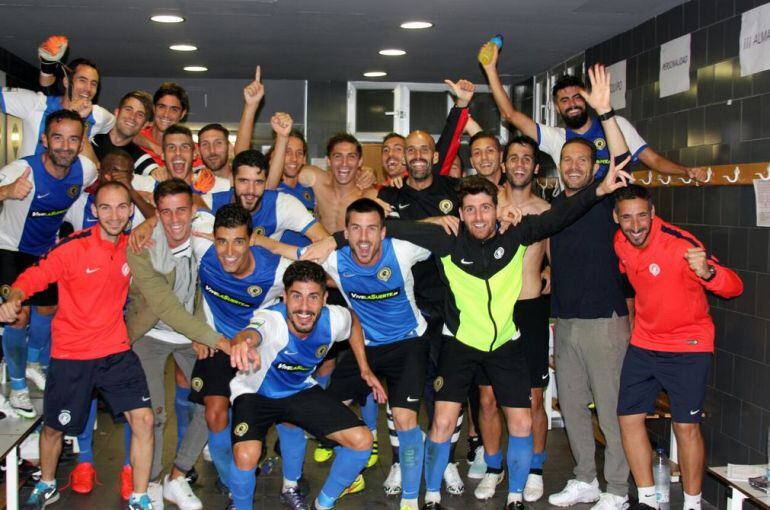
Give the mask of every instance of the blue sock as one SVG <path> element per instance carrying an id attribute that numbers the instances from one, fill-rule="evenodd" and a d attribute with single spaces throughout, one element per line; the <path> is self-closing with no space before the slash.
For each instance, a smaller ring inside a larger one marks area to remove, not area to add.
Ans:
<path id="1" fill-rule="evenodd" d="M 42 315 L 37 312 L 37 307 L 32 307 L 30 320 L 29 331 L 28 362 L 37 363 L 44 368 L 50 364 L 51 325 L 54 315 Z"/>
<path id="2" fill-rule="evenodd" d="M 406 431 L 397 431 L 400 447 L 399 456 L 399 460 L 402 477 L 402 498 L 409 499 L 415 499 L 418 497 L 420 485 L 422 468 L 424 460 L 424 442 L 422 432 L 418 426 Z"/>
<path id="3" fill-rule="evenodd" d="M 174 405 L 177 422 L 177 442 L 176 451 L 178 451 L 183 439 L 190 421 L 190 417 L 193 403 L 188 400 L 191 390 L 192 389 L 176 385 L 175 390 L 175 396 Z"/>
<path id="4" fill-rule="evenodd" d="M 229 477 L 230 483 L 229 488 L 231 492 L 233 502 L 237 510 L 251 510 L 253 507 L 253 497 L 256 483 L 255 468 L 247 470 L 242 470 L 238 468 L 232 460 L 230 462 L 230 472 Z"/>
<path id="5" fill-rule="evenodd" d="M 284 479 L 295 482 L 299 480 L 302 474 L 302 469 L 306 451 L 307 441 L 304 430 L 298 427 L 289 427 L 279 423 L 276 428 L 280 441 L 281 448 L 282 468 Z"/>
<path id="6" fill-rule="evenodd" d="M 219 432 L 208 431 L 208 440 L 209 450 L 212 460 L 219 475 L 225 485 L 229 487 L 230 464 L 233 458 L 231 440 L 231 434 L 230 427 L 227 426 Z"/>
<path id="7" fill-rule="evenodd" d="M 365 467 L 371 453 L 371 449 L 358 451 L 339 446 L 334 449 L 336 454 L 326 481 L 323 486 L 317 498 L 319 503 L 323 506 L 332 508 L 339 497 L 343 490 L 351 484 Z"/>
<path id="8" fill-rule="evenodd" d="M 498 449 L 498 452 L 494 454 L 490 455 L 484 452 L 484 460 L 486 464 L 488 469 L 491 469 L 498 473 L 502 471 L 502 459 L 503 461 L 502 451 Z"/>
<path id="9" fill-rule="evenodd" d="M 94 425 L 96 420 L 97 406 L 97 399 L 92 399 L 90 407 L 88 419 L 83 432 L 77 436 L 79 446 L 80 450 L 78 456 L 78 462 L 85 462 L 94 463 L 93 448 L 93 437 Z"/>
<path id="10" fill-rule="evenodd" d="M 547 453 L 544 451 L 540 453 L 533 453 L 532 459 L 530 467 L 530 473 L 542 474 L 544 463 L 547 458 Z"/>
<path id="11" fill-rule="evenodd" d="M 327 388 L 330 381 L 331 374 L 325 375 L 321 375 L 316 372 L 313 375 L 313 377 L 318 383 L 321 388 L 325 389 Z"/>
<path id="12" fill-rule="evenodd" d="M 123 465 L 130 465 L 130 450 L 131 440 L 132 436 L 130 427 L 128 424 L 124 424 L 124 460 Z"/>
<path id="13" fill-rule="evenodd" d="M 523 437 L 508 436 L 507 463 L 509 478 L 509 493 L 521 493 L 524 489 L 532 460 L 533 450 L 533 438 L 531 434 L 529 436 Z"/>
<path id="14" fill-rule="evenodd" d="M 443 474 L 449 461 L 450 440 L 440 443 L 435 443 L 428 438 L 425 443 L 425 451 L 424 455 L 425 459 L 424 474 L 426 485 L 426 491 L 439 492 L 441 488 Z"/>
<path id="15" fill-rule="evenodd" d="M 11 389 L 16 391 L 26 389 L 27 386 L 25 373 L 27 360 L 27 328 L 17 328 L 6 325 L 3 332 L 2 339 L 3 350 L 10 381 Z"/>
<path id="16" fill-rule="evenodd" d="M 372 431 L 376 431 L 377 426 L 379 406 L 375 400 L 373 395 L 371 392 L 367 397 L 365 404 L 360 407 L 362 419 L 368 428 Z"/>

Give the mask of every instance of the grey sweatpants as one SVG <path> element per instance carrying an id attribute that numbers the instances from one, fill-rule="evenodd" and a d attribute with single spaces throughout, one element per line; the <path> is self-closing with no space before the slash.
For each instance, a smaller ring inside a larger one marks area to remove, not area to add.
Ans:
<path id="1" fill-rule="evenodd" d="M 165 384 L 165 368 L 168 357 L 172 355 L 189 383 L 196 356 L 191 344 L 174 344 L 146 336 L 133 343 L 132 348 L 139 358 L 146 375 L 154 416 L 154 451 L 150 479 L 155 480 L 162 470 L 163 434 L 167 418 Z M 194 404 L 191 419 L 174 461 L 174 465 L 183 472 L 189 471 L 194 465 L 208 439 L 208 433 L 203 406 Z"/>
<path id="2" fill-rule="evenodd" d="M 613 313 L 613 318 L 601 319 L 558 319 L 554 332 L 556 376 L 559 404 L 563 416 L 569 442 L 576 464 L 574 475 L 577 480 L 588 483 L 596 479 L 595 446 L 591 411 L 588 407 L 591 402 L 595 403 L 600 427 L 606 439 L 604 474 L 607 481 L 607 492 L 622 496 L 627 495 L 629 470 L 622 445 L 617 414 L 620 373 L 630 335 L 628 316 L 620 317 Z"/>

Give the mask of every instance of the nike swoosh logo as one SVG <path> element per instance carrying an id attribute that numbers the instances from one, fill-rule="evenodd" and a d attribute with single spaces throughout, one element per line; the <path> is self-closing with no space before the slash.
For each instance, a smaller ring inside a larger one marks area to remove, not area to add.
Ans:
<path id="1" fill-rule="evenodd" d="M 417 402 L 420 400 L 417 398 L 407 397 L 406 401 L 411 403 L 413 402 Z"/>
<path id="2" fill-rule="evenodd" d="M 100 270 L 100 268 L 93 268 L 95 269 L 90 268 L 86 268 L 86 272 L 87 274 L 91 274 L 96 272 Z"/>
<path id="3" fill-rule="evenodd" d="M 400 204 L 399 202 L 398 206 L 398 210 L 399 208 L 400 210 L 408 208 L 411 204 Z"/>
<path id="4" fill-rule="evenodd" d="M 473 261 L 466 261 L 464 258 L 460 260 L 461 264 L 468 265 L 474 264 L 473 263 Z"/>
<path id="5" fill-rule="evenodd" d="M 38 200 L 39 199 L 42 199 L 50 195 L 50 192 L 45 194 L 39 195 L 37 195 Z"/>
<path id="6" fill-rule="evenodd" d="M 690 415 L 695 415 L 699 413 L 700 411 L 700 409 L 696 409 L 698 410 L 690 411 Z"/>
<path id="7" fill-rule="evenodd" d="M 545 373 L 547 374 L 541 376 L 541 379 L 544 380 L 548 378 L 549 374 Z"/>
<path id="8" fill-rule="evenodd" d="M 142 401 L 145 402 L 150 401 L 151 398 L 149 397 L 142 397 Z"/>

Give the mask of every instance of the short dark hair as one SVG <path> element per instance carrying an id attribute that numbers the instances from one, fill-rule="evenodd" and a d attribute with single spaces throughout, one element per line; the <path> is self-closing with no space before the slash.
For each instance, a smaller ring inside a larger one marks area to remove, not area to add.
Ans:
<path id="1" fill-rule="evenodd" d="M 131 202 L 131 197 L 129 189 L 126 185 L 119 181 L 106 181 L 99 184 L 94 194 L 94 203 L 99 205 L 99 196 L 103 189 L 117 188 L 121 189 L 125 192 L 129 202 Z"/>
<path id="2" fill-rule="evenodd" d="M 307 143 L 303 133 L 299 130 L 295 128 L 292 128 L 289 134 L 289 138 L 294 138 L 298 139 L 302 142 L 303 148 L 303 152 L 307 154 Z"/>
<path id="3" fill-rule="evenodd" d="M 70 120 L 78 123 L 81 127 L 84 135 L 84 129 L 85 125 L 83 120 L 78 113 L 68 109 L 60 109 L 53 112 L 46 117 L 44 131 L 47 137 L 49 135 L 51 127 L 54 123 L 58 123 L 64 120 Z"/>
<path id="4" fill-rule="evenodd" d="M 582 145 L 586 147 L 590 150 L 591 156 L 591 164 L 594 165 L 597 160 L 597 150 L 594 144 L 588 140 L 580 137 L 576 137 L 568 140 L 564 143 L 560 152 L 560 157 L 564 150 L 564 148 L 571 144 L 577 144 Z"/>
<path id="5" fill-rule="evenodd" d="M 552 88 L 552 97 L 556 97 L 557 92 L 565 88 L 575 86 L 584 89 L 586 88 L 585 83 L 581 79 L 574 75 L 564 74 L 556 81 Z"/>
<path id="6" fill-rule="evenodd" d="M 97 72 L 98 76 L 100 73 L 99 69 L 96 63 L 90 59 L 84 58 L 77 58 L 70 61 L 67 67 L 71 70 L 71 74 L 76 74 L 78 66 L 85 66 L 93 68 Z"/>
<path id="7" fill-rule="evenodd" d="M 476 140 L 488 138 L 493 140 L 498 152 L 502 152 L 502 147 L 500 142 L 498 138 L 493 131 L 480 131 L 472 136 L 469 141 L 469 148 L 473 148 L 472 147 Z"/>
<path id="8" fill-rule="evenodd" d="M 231 165 L 233 179 L 237 176 L 239 168 L 242 166 L 249 166 L 258 168 L 267 173 L 269 166 L 267 159 L 263 153 L 257 150 L 252 149 L 248 149 L 238 153 L 234 158 Z"/>
<path id="9" fill-rule="evenodd" d="M 219 208 L 216 212 L 213 229 L 215 233 L 219 227 L 231 229 L 246 225 L 248 236 L 251 236 L 253 229 L 251 215 L 240 204 L 234 203 L 229 203 Z"/>
<path id="10" fill-rule="evenodd" d="M 322 292 L 326 292 L 326 274 L 321 266 L 315 262 L 307 261 L 297 261 L 289 265 L 285 271 L 283 277 L 283 284 L 285 289 L 289 289 L 294 282 L 312 282 L 317 283 L 321 286 Z"/>
<path id="11" fill-rule="evenodd" d="M 175 124 L 166 129 L 167 130 L 163 133 L 162 140 L 162 146 L 165 147 L 167 137 L 172 135 L 176 135 L 180 134 L 189 137 L 192 142 L 193 140 L 193 136 L 191 130 L 187 127 L 181 124 Z"/>
<path id="12" fill-rule="evenodd" d="M 342 143 L 350 143 L 355 145 L 357 153 L 360 157 L 362 154 L 362 147 L 360 142 L 356 138 L 356 137 L 349 133 L 343 132 L 338 133 L 331 137 L 327 143 L 326 152 L 327 157 L 331 156 L 332 151 L 337 144 Z"/>
<path id="13" fill-rule="evenodd" d="M 212 131 L 212 130 L 221 132 L 229 142 L 229 137 L 230 133 L 229 130 L 222 125 L 218 123 L 211 123 L 204 126 L 198 131 L 198 135 L 199 139 L 207 131 Z"/>
<path id="14" fill-rule="evenodd" d="M 345 217 L 345 226 L 348 226 L 352 213 L 365 213 L 376 212 L 380 219 L 381 226 L 384 226 L 385 217 L 384 208 L 373 199 L 364 197 L 365 198 L 360 198 L 354 201 L 347 207 Z"/>
<path id="15" fill-rule="evenodd" d="M 510 139 L 508 143 L 505 148 L 504 158 L 507 158 L 509 150 L 513 145 L 524 145 L 528 146 L 532 149 L 535 165 L 539 164 L 538 157 L 539 147 L 536 141 L 530 137 L 525 135 L 519 135 Z"/>
<path id="16" fill-rule="evenodd" d="M 140 102 L 144 106 L 147 121 L 151 121 L 153 117 L 153 105 L 152 98 L 148 92 L 141 90 L 134 90 L 124 95 L 120 100 L 118 108 L 122 108 L 128 99 L 134 99 Z"/>
<path id="17" fill-rule="evenodd" d="M 180 102 L 183 109 L 187 112 L 189 112 L 189 97 L 185 89 L 179 84 L 172 82 L 163 82 L 153 95 L 153 105 L 157 104 L 161 98 L 170 95 L 176 97 Z"/>
<path id="18" fill-rule="evenodd" d="M 156 186 L 153 192 L 153 199 L 156 207 L 158 207 L 160 199 L 166 196 L 181 194 L 187 194 L 192 201 L 192 189 L 186 181 L 178 178 L 172 178 L 161 182 Z"/>
<path id="19" fill-rule="evenodd" d="M 394 138 L 398 138 L 405 142 L 405 138 L 404 136 L 394 132 L 390 132 L 383 137 L 382 142 L 383 143 L 387 142 L 389 139 Z"/>
<path id="20" fill-rule="evenodd" d="M 498 205 L 498 200 L 497 196 L 498 190 L 497 186 L 484 177 L 477 175 L 471 175 L 461 179 L 458 191 L 458 199 L 462 208 L 462 204 L 465 197 L 469 195 L 486 194 L 490 196 L 494 204 Z"/>
<path id="21" fill-rule="evenodd" d="M 132 167 L 133 169 L 134 162 L 133 158 L 128 152 L 123 149 L 117 147 L 113 147 L 101 158 L 100 162 L 104 162 L 108 157 L 125 159 L 131 162 Z"/>
<path id="22" fill-rule="evenodd" d="M 613 197 L 615 201 L 615 207 L 617 211 L 619 202 L 627 200 L 639 199 L 646 200 L 651 209 L 654 206 L 653 201 L 648 189 L 642 186 L 635 184 L 629 184 L 625 187 L 618 188 L 613 194 Z"/>

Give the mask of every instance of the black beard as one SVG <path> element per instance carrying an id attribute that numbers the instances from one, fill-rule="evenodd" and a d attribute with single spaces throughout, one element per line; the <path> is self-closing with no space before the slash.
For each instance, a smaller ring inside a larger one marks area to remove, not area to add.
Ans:
<path id="1" fill-rule="evenodd" d="M 579 116 L 574 116 L 562 115 L 563 122 L 569 129 L 575 130 L 580 128 L 585 125 L 588 119 L 588 113 L 584 109 Z"/>
<path id="2" fill-rule="evenodd" d="M 533 180 L 535 175 L 534 172 L 530 174 L 526 181 L 522 185 L 518 185 L 514 183 L 514 179 L 512 175 L 506 172 L 506 178 L 508 183 L 512 188 L 517 189 L 524 189 L 531 186 Z"/>

